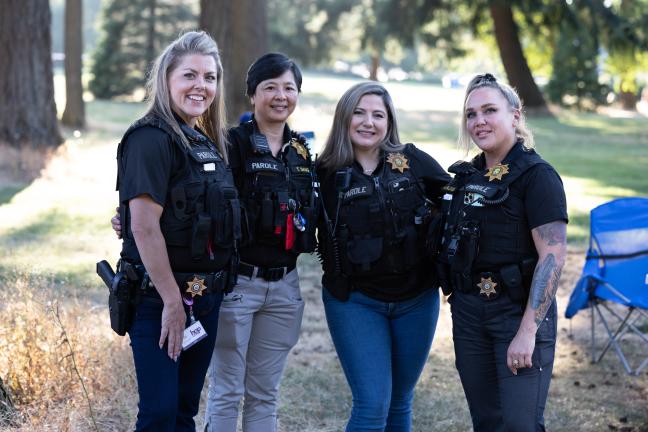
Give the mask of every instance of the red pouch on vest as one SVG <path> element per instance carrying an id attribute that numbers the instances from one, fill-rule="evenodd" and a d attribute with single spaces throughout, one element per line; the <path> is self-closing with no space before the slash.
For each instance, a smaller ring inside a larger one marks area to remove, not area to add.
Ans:
<path id="1" fill-rule="evenodd" d="M 295 241 L 295 237 L 293 219 L 293 213 L 288 213 L 286 221 L 285 247 L 286 250 L 292 250 Z"/>

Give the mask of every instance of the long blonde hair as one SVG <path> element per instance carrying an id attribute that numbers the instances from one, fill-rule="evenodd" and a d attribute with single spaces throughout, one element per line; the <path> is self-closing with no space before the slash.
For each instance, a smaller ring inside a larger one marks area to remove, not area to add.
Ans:
<path id="1" fill-rule="evenodd" d="M 190 145 L 180 128 L 179 124 L 174 115 L 171 105 L 171 98 L 168 83 L 168 77 L 186 55 L 196 54 L 214 57 L 217 70 L 217 83 L 216 96 L 208 108 L 197 120 L 197 124 L 216 145 L 222 156 L 227 160 L 226 127 L 223 69 L 217 44 L 205 31 L 190 31 L 182 35 L 168 46 L 156 60 L 150 73 L 147 83 L 147 97 L 148 103 L 146 115 L 154 115 L 163 119 L 179 135 L 186 146 Z"/>
<path id="2" fill-rule="evenodd" d="M 395 114 L 395 110 L 390 96 L 386 89 L 380 84 L 373 82 L 363 82 L 353 86 L 344 93 L 337 104 L 331 130 L 319 160 L 322 166 L 333 171 L 352 164 L 354 160 L 354 153 L 349 130 L 353 113 L 363 96 L 368 95 L 376 95 L 382 98 L 388 115 L 388 128 L 385 138 L 379 146 L 385 150 L 400 150 L 403 146 L 400 141 Z"/>
<path id="3" fill-rule="evenodd" d="M 468 97 L 474 90 L 485 87 L 497 89 L 505 98 L 511 108 L 519 111 L 520 115 L 515 131 L 516 138 L 523 140 L 526 147 L 531 149 L 534 145 L 534 138 L 531 130 L 527 127 L 522 102 L 517 92 L 510 86 L 500 82 L 490 73 L 475 75 L 468 85 L 466 90 L 461 114 L 460 129 L 458 140 L 458 144 L 467 154 L 473 143 L 467 128 L 465 108 Z"/>

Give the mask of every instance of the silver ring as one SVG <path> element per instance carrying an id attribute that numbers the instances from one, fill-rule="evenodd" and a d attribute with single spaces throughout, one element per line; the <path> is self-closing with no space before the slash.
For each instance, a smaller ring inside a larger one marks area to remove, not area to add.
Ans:
<path id="1" fill-rule="evenodd" d="M 514 359 L 512 363 L 513 365 L 515 367 L 519 366 L 519 362 L 517 359 L 515 361 Z"/>

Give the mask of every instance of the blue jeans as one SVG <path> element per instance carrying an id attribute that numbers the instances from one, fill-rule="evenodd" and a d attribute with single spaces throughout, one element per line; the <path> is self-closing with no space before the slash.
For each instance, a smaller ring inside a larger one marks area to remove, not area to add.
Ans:
<path id="1" fill-rule="evenodd" d="M 353 402 L 351 416 L 346 428 L 347 432 L 373 431 L 406 432 L 411 430 L 412 404 L 414 388 L 428 357 L 439 313 L 439 294 L 437 289 L 430 289 L 412 299 L 395 303 L 378 301 L 356 291 L 351 292 L 349 300 L 345 302 L 339 301 L 324 288 L 323 297 L 326 316 L 330 332 L 345 375 L 352 392 Z"/>
<path id="2" fill-rule="evenodd" d="M 201 392 L 215 343 L 219 309 L 222 299 L 222 293 L 213 293 L 195 297 L 193 309 L 195 318 L 201 322 L 208 336 L 182 353 L 176 363 L 167 354 L 166 343 L 161 350 L 159 343 L 163 304 L 159 296 L 143 296 L 141 303 L 137 306 L 133 325 L 129 331 L 138 385 L 139 401 L 136 431 L 175 432 L 195 431 L 195 424 L 193 418 L 198 412 Z M 187 316 L 187 325 L 189 324 L 188 309 L 185 305 Z"/>
<path id="3" fill-rule="evenodd" d="M 453 336 L 457 367 L 467 400 L 475 432 L 544 432 L 545 428 L 543 415 L 551 378 L 555 352 L 557 317 L 555 300 L 537 331 L 535 347 L 532 357 L 533 367 L 519 369 L 516 376 L 506 366 L 507 350 L 519 327 L 526 306 L 512 302 L 506 294 L 493 300 L 471 293 L 454 292 L 450 298 L 453 324 Z"/>

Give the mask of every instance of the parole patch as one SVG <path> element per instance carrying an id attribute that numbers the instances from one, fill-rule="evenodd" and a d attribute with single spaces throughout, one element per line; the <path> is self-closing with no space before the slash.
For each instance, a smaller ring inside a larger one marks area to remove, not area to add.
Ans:
<path id="1" fill-rule="evenodd" d="M 365 185 L 365 186 L 352 187 L 344 193 L 344 200 L 348 200 L 371 195 L 373 191 L 371 187 Z"/>
<path id="2" fill-rule="evenodd" d="M 258 161 L 248 161 L 248 172 L 269 171 L 275 172 L 279 172 L 280 170 L 278 163 L 274 162 Z"/>

